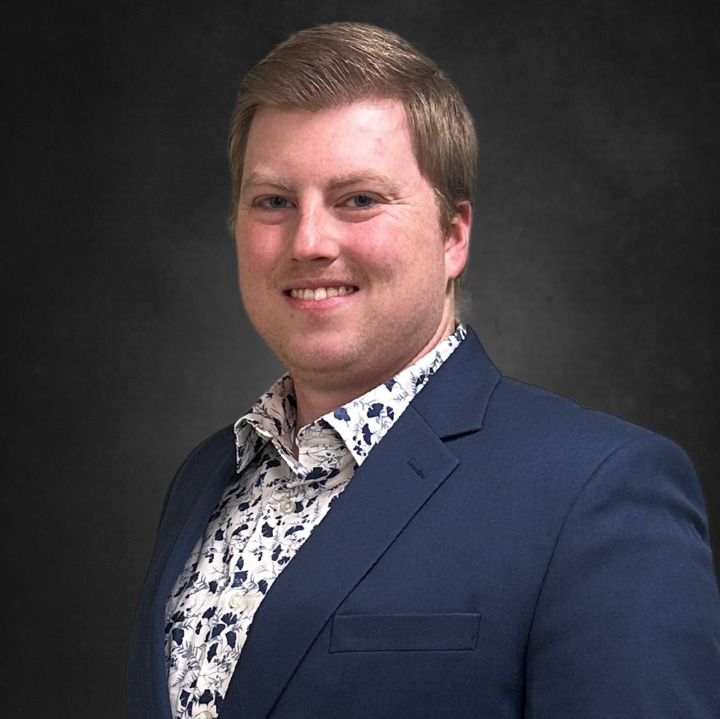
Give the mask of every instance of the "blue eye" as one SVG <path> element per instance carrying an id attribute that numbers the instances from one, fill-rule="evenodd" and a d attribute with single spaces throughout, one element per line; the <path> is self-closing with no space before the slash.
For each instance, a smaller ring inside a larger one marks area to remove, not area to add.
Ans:
<path id="1" fill-rule="evenodd" d="M 269 209 L 284 209 L 287 205 L 287 201 L 285 198 L 278 196 L 274 196 L 272 197 L 266 198 L 264 202 Z"/>
<path id="2" fill-rule="evenodd" d="M 357 195 L 352 198 L 356 207 L 362 208 L 371 206 L 374 202 L 374 199 L 372 197 L 365 195 Z"/>

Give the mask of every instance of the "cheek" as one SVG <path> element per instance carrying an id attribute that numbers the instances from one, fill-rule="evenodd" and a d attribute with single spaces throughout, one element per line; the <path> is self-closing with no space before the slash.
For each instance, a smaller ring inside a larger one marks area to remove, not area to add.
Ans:
<path id="1" fill-rule="evenodd" d="M 268 233 L 253 232 L 251 236 L 244 234 L 238 234 L 236 238 L 236 253 L 240 280 L 246 282 L 256 282 L 265 280 L 274 267 L 278 265 L 278 244 L 275 238 L 264 236 Z"/>
<path id="2" fill-rule="evenodd" d="M 344 240 L 344 255 L 347 261 L 365 269 L 377 279 L 385 279 L 389 280 L 410 270 L 418 259 L 419 237 L 414 227 L 394 218 L 383 217 L 366 223 L 360 223 L 349 231 Z"/>
<path id="3" fill-rule="evenodd" d="M 402 268 L 402 255 L 393 244 L 393 238 L 384 238 L 375 234 L 369 241 L 366 237 L 363 241 L 349 243 L 345 254 L 346 260 L 349 264 L 353 264 L 361 268 L 376 279 L 389 279 Z"/>

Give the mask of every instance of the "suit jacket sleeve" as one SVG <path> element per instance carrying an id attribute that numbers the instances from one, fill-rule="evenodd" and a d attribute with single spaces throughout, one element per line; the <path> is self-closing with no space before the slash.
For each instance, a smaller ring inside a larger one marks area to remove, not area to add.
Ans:
<path id="1" fill-rule="evenodd" d="M 528 643 L 526 675 L 526 717 L 533 719 L 632 717 L 707 719 L 720 717 L 720 625 L 717 586 L 713 571 L 700 485 L 688 460 L 674 444 L 658 436 L 649 434 L 626 442 L 603 461 L 584 484 L 564 520 L 539 595 Z"/>

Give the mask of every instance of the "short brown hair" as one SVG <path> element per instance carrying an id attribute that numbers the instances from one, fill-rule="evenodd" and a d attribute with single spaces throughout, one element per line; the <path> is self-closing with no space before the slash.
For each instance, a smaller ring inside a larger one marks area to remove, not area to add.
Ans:
<path id="1" fill-rule="evenodd" d="M 443 232 L 447 232 L 462 203 L 473 203 L 476 159 L 476 140 L 472 118 L 454 83 L 441 72 L 436 65 L 395 33 L 370 25 L 355 23 L 334 23 L 300 31 L 279 45 L 247 74 L 239 91 L 230 129 L 229 156 L 233 181 L 233 197 L 229 220 L 231 235 L 234 230 L 247 141 L 254 114 L 260 105 L 291 109 L 301 108 L 314 111 L 341 106 L 369 98 L 399 100 L 404 107 L 416 157 L 421 173 L 435 188 Z"/>

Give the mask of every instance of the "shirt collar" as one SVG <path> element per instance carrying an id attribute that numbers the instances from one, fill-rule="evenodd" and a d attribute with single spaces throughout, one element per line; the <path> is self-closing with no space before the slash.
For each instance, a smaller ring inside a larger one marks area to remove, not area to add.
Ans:
<path id="1" fill-rule="evenodd" d="M 359 467 L 373 447 L 382 439 L 415 397 L 466 336 L 468 330 L 460 323 L 455 332 L 396 376 L 343 406 L 325 415 L 299 430 L 297 440 L 300 445 L 316 442 L 318 435 L 337 434 L 342 442 L 333 442 L 339 453 L 346 447 Z M 237 471 L 241 472 L 268 441 L 273 441 L 283 453 L 291 455 L 295 432 L 296 408 L 293 383 L 290 376 L 286 375 L 278 380 L 235 425 L 237 460 Z"/>
<path id="2" fill-rule="evenodd" d="M 371 449 L 382 439 L 415 397 L 465 337 L 468 332 L 461 323 L 454 333 L 396 376 L 365 394 L 322 418 L 337 431 L 359 466 Z"/>

